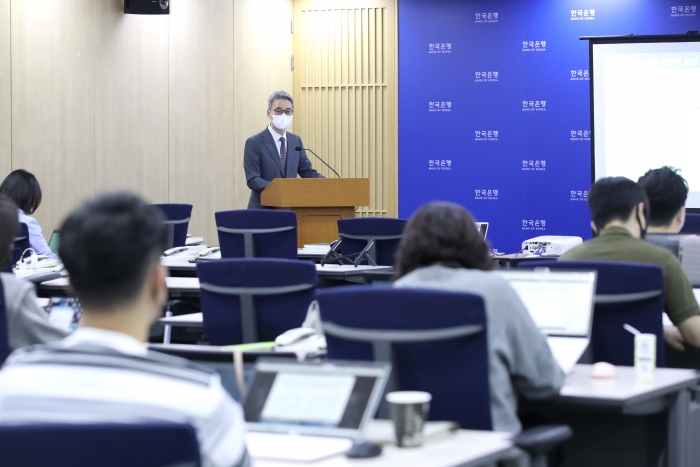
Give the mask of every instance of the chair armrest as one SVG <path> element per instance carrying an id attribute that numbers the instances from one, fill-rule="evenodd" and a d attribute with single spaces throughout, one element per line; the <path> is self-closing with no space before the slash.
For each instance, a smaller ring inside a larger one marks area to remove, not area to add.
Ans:
<path id="1" fill-rule="evenodd" d="M 570 427 L 566 425 L 542 425 L 525 430 L 513 438 L 513 442 L 516 446 L 532 455 L 541 455 L 549 452 L 557 445 L 571 438 L 573 433 Z"/>

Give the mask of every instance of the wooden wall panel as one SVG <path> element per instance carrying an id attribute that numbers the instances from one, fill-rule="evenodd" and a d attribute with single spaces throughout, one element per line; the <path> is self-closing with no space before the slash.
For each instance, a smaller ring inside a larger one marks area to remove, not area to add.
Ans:
<path id="1" fill-rule="evenodd" d="M 193 234 L 203 236 L 209 244 L 218 244 L 214 218 L 215 211 L 233 208 L 233 51 L 233 0 L 178 0 L 171 9 L 169 36 L 169 202 L 186 202 L 195 205 L 189 231 Z"/>
<path id="2" fill-rule="evenodd" d="M 270 123 L 266 115 L 268 97 L 273 91 L 282 89 L 293 95 L 293 73 L 291 67 L 291 57 L 293 53 L 293 37 L 291 31 L 291 21 L 293 17 L 293 0 L 234 0 L 234 138 L 234 177 L 233 181 L 234 207 L 242 209 L 247 208 L 250 192 L 247 186 L 243 166 L 244 145 L 247 138 L 263 130 Z M 288 130 L 294 133 L 294 125 Z"/>
<path id="3" fill-rule="evenodd" d="M 94 195 L 94 154 L 95 150 L 94 127 L 94 0 L 13 0 L 11 8 L 12 100 L 12 169 L 24 168 L 36 174 L 43 189 L 43 202 L 36 215 L 48 237 L 66 213 L 85 198 Z"/>
<path id="4" fill-rule="evenodd" d="M 0 0 L 0 182 L 11 170 L 11 52 L 11 15 L 10 0 Z"/>
<path id="5" fill-rule="evenodd" d="M 128 15 L 123 14 L 123 0 L 96 0 L 95 5 L 96 52 L 95 75 L 95 183 L 97 192 L 121 189 L 137 192 L 152 202 L 168 202 L 168 16 Z"/>
<path id="6" fill-rule="evenodd" d="M 297 99 L 296 128 L 308 147 L 313 148 L 345 177 L 370 177 L 370 206 L 361 208 L 359 212 L 364 216 L 396 216 L 398 211 L 396 174 L 397 170 L 396 65 L 396 0 L 351 0 L 340 3 L 324 0 L 296 0 L 294 8 L 297 28 L 294 47 L 297 64 L 294 77 L 295 95 Z M 319 164 L 314 165 L 328 177 L 330 172 Z"/>

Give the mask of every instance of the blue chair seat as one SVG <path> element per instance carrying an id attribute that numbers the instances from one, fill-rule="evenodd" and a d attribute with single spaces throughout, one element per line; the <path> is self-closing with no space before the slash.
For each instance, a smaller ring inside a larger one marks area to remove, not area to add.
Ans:
<path id="1" fill-rule="evenodd" d="M 357 264 L 370 264 L 392 266 L 397 248 L 402 237 L 404 228 L 407 221 L 402 219 L 388 218 L 353 218 L 338 220 L 339 241 L 334 244 L 332 249 L 324 259 L 324 263 L 332 261 L 347 262 L 353 262 Z"/>
<path id="2" fill-rule="evenodd" d="M 193 426 L 167 423 L 149 423 L 147 424 L 58 424 L 0 425 L 0 465 L 10 467 L 175 467 L 192 467 L 200 465 L 199 443 Z"/>
<path id="3" fill-rule="evenodd" d="M 296 214 L 292 211 L 262 209 L 258 210 L 237 210 L 216 212 L 215 216 L 222 258 L 276 258 L 297 259 L 297 221 Z"/>
<path id="4" fill-rule="evenodd" d="M 168 228 L 168 237 L 167 248 L 180 247 L 185 245 L 186 241 L 189 223 L 191 219 L 193 205 L 189 204 L 166 203 L 168 204 L 155 204 L 154 206 L 162 211 L 164 215 L 166 224 Z"/>

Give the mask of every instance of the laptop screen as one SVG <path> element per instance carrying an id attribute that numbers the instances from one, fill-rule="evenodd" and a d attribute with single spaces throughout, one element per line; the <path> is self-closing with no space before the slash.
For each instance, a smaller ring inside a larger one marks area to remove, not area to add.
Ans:
<path id="1" fill-rule="evenodd" d="M 594 304 L 597 275 L 595 271 L 576 272 L 564 271 L 499 271 L 514 289 L 527 309 L 538 328 L 547 336 L 590 337 L 590 333 Z"/>
<path id="2" fill-rule="evenodd" d="M 389 365 L 380 363 L 327 362 L 319 364 L 301 363 L 291 360 L 259 360 L 256 366 L 256 372 L 244 405 L 245 418 L 250 430 L 259 431 L 286 432 L 351 437 L 359 435 L 376 410 L 389 373 Z"/>
<path id="3" fill-rule="evenodd" d="M 480 232 L 482 239 L 484 239 L 485 241 L 488 231 L 489 223 L 485 222 L 476 222 L 476 225 Z"/>

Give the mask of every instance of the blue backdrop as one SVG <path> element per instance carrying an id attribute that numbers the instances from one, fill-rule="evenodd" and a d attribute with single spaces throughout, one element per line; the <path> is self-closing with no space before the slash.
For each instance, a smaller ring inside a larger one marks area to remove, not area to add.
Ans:
<path id="1" fill-rule="evenodd" d="M 575 235 L 590 238 L 589 217 L 586 201 L 591 181 L 588 42 L 578 40 L 582 35 L 675 34 L 700 29 L 700 0 L 580 0 L 476 1 L 454 0 L 399 0 L 399 216 L 407 219 L 421 204 L 435 200 L 449 200 L 466 206 L 478 220 L 490 222 L 489 238 L 494 248 L 507 253 L 518 251 L 523 240 L 540 235 Z"/>

